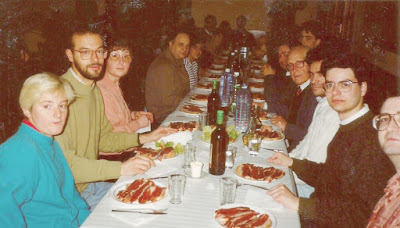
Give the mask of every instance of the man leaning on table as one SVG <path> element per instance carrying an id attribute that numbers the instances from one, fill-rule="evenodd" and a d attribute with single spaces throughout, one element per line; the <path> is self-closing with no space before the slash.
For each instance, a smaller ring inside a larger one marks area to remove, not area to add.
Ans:
<path id="1" fill-rule="evenodd" d="M 271 119 L 271 122 L 278 127 L 285 133 L 285 137 L 289 140 L 290 145 L 288 149 L 289 152 L 302 140 L 307 133 L 309 125 L 311 124 L 312 118 L 316 107 L 318 103 L 310 88 L 310 83 L 309 66 L 305 60 L 308 50 L 302 46 L 296 46 L 290 50 L 288 60 L 287 68 L 290 72 L 292 79 L 297 86 L 292 92 L 293 96 L 288 114 L 286 118 L 281 116 L 276 116 Z"/>
<path id="2" fill-rule="evenodd" d="M 99 150 L 106 152 L 118 152 L 142 144 L 156 140 L 175 131 L 172 129 L 158 129 L 148 134 L 124 133 L 112 133 L 113 128 L 105 116 L 103 100 L 100 91 L 94 82 L 100 79 L 102 69 L 107 53 L 103 43 L 103 39 L 99 32 L 84 25 L 76 23 L 69 37 L 69 46 L 66 50 L 66 54 L 72 66 L 62 77 L 70 83 L 76 94 L 76 99 L 74 103 L 69 106 L 69 114 L 66 126 L 62 134 L 56 137 L 64 153 L 73 174 L 77 188 L 81 195 L 87 202 L 92 210 L 112 185 L 112 183 L 102 182 L 106 180 L 119 178 L 120 175 L 128 175 L 143 174 L 150 168 L 155 165 L 153 161 L 142 156 L 136 156 L 122 163 L 117 161 L 98 160 L 98 156 Z"/>
<path id="3" fill-rule="evenodd" d="M 321 72 L 321 64 L 329 55 L 328 49 L 332 51 L 332 47 L 319 46 L 319 47 L 308 52 L 305 60 L 310 66 L 309 70 L 312 94 L 317 97 L 318 103 L 314 113 L 313 118 L 306 135 L 302 141 L 298 144 L 296 148 L 291 151 L 289 155 L 290 157 L 303 160 L 304 159 L 319 163 L 324 163 L 326 160 L 328 144 L 329 144 L 335 135 L 339 127 L 340 120 L 337 112 L 329 105 L 324 88 L 325 78 Z M 314 190 L 313 188 L 302 181 L 296 178 L 296 182 L 299 196 L 304 197 L 308 197 Z"/>
<path id="4" fill-rule="evenodd" d="M 378 137 L 380 145 L 383 150 L 392 162 L 397 172 L 388 182 L 384 191 L 384 195 L 375 206 L 367 227 L 369 228 L 378 227 L 400 227 L 400 97 L 393 97 L 386 100 L 382 106 L 380 114 L 374 117 L 373 121 L 373 125 L 376 130 L 378 130 Z"/>
<path id="5" fill-rule="evenodd" d="M 269 163 L 288 166 L 303 180 L 314 187 L 315 191 L 309 199 L 296 197 L 283 185 L 279 185 L 269 190 L 268 194 L 288 208 L 298 211 L 302 222 L 305 227 L 314 225 L 318 226 L 339 227 L 365 227 L 374 206 L 382 194 L 386 183 L 395 171 L 387 156 L 380 149 L 376 134 L 371 123 L 373 115 L 363 99 L 367 91 L 367 78 L 370 72 L 366 70 L 365 61 L 352 54 L 342 54 L 322 62 L 322 71 L 326 78 L 325 86 L 326 96 L 331 107 L 338 112 L 340 120 L 340 126 L 338 131 L 328 147 L 326 163 L 320 164 L 305 160 L 293 159 L 281 153 L 276 153 L 268 159 Z"/>
<path id="6" fill-rule="evenodd" d="M 146 106 L 149 112 L 154 113 L 154 126 L 159 126 L 165 118 L 177 108 L 179 104 L 190 90 L 189 77 L 184 64 L 183 59 L 188 55 L 190 42 L 189 35 L 183 32 L 179 32 L 170 36 L 169 47 L 164 50 L 162 54 L 157 57 L 150 65 L 147 72 L 145 84 L 145 92 Z"/>

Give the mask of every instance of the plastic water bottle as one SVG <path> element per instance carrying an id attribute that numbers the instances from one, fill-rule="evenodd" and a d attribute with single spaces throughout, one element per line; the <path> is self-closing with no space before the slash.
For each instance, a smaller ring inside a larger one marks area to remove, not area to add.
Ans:
<path id="1" fill-rule="evenodd" d="M 235 125 L 237 130 L 241 132 L 246 132 L 249 126 L 249 125 L 251 114 L 250 110 L 252 102 L 252 98 L 249 89 L 247 88 L 247 84 L 244 83 L 241 89 L 237 92 L 236 113 Z"/>
<path id="2" fill-rule="evenodd" d="M 232 86 L 233 80 L 233 76 L 230 72 L 230 70 L 229 68 L 225 68 L 225 73 L 221 76 L 220 81 L 220 87 L 219 96 L 220 94 L 221 107 L 225 107 L 229 106 L 229 101 L 230 93 Z"/>

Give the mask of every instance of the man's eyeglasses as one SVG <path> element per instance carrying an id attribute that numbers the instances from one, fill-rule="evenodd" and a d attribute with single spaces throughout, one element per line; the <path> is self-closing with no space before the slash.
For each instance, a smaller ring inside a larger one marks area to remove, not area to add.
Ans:
<path id="1" fill-rule="evenodd" d="M 337 83 L 333 82 L 326 82 L 324 85 L 324 87 L 325 91 L 329 93 L 333 91 L 336 85 L 337 85 L 338 89 L 342 92 L 348 92 L 352 89 L 352 85 L 356 83 L 359 84 L 361 84 L 361 82 L 355 82 L 348 80 L 344 80 L 346 81 L 341 81 Z"/>
<path id="2" fill-rule="evenodd" d="M 373 118 L 373 126 L 376 130 L 381 131 L 386 130 L 389 125 L 391 120 L 393 120 L 397 126 L 398 127 L 400 127 L 400 113 L 393 114 L 383 113 L 378 115 Z"/>
<path id="3" fill-rule="evenodd" d="M 79 52 L 82 60 L 89 60 L 93 55 L 93 53 L 95 53 L 98 59 L 104 59 L 107 55 L 107 51 L 101 48 L 102 49 L 92 50 L 72 50 L 78 52 Z"/>
<path id="4" fill-rule="evenodd" d="M 305 61 L 298 61 L 293 64 L 291 63 L 287 65 L 287 71 L 290 71 L 294 69 L 294 67 L 301 68 L 305 67 L 304 66 Z"/>
<path id="5" fill-rule="evenodd" d="M 129 55 L 131 54 L 122 54 L 122 55 L 121 57 L 120 53 L 112 52 L 109 57 L 112 61 L 119 61 L 122 57 L 123 62 L 128 63 L 130 63 L 132 59 L 133 58 Z"/>

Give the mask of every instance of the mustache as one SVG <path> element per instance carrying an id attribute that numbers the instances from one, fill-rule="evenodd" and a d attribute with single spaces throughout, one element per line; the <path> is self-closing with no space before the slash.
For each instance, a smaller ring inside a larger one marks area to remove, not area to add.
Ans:
<path id="1" fill-rule="evenodd" d="M 87 67 L 96 66 L 102 67 L 103 65 L 104 64 L 95 63 L 93 64 L 87 65 Z"/>

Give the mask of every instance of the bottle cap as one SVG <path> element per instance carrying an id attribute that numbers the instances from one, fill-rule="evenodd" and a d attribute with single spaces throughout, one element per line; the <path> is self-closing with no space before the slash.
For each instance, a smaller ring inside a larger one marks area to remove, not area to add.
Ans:
<path id="1" fill-rule="evenodd" d="M 217 82 L 218 84 L 217 80 L 213 80 L 212 85 L 212 89 L 216 89 L 217 87 Z"/>
<path id="2" fill-rule="evenodd" d="M 223 124 L 224 116 L 224 111 L 222 110 L 218 110 L 217 113 L 217 122 L 216 120 L 217 124 Z"/>
<path id="3" fill-rule="evenodd" d="M 225 68 L 225 72 L 230 72 L 230 68 Z"/>

